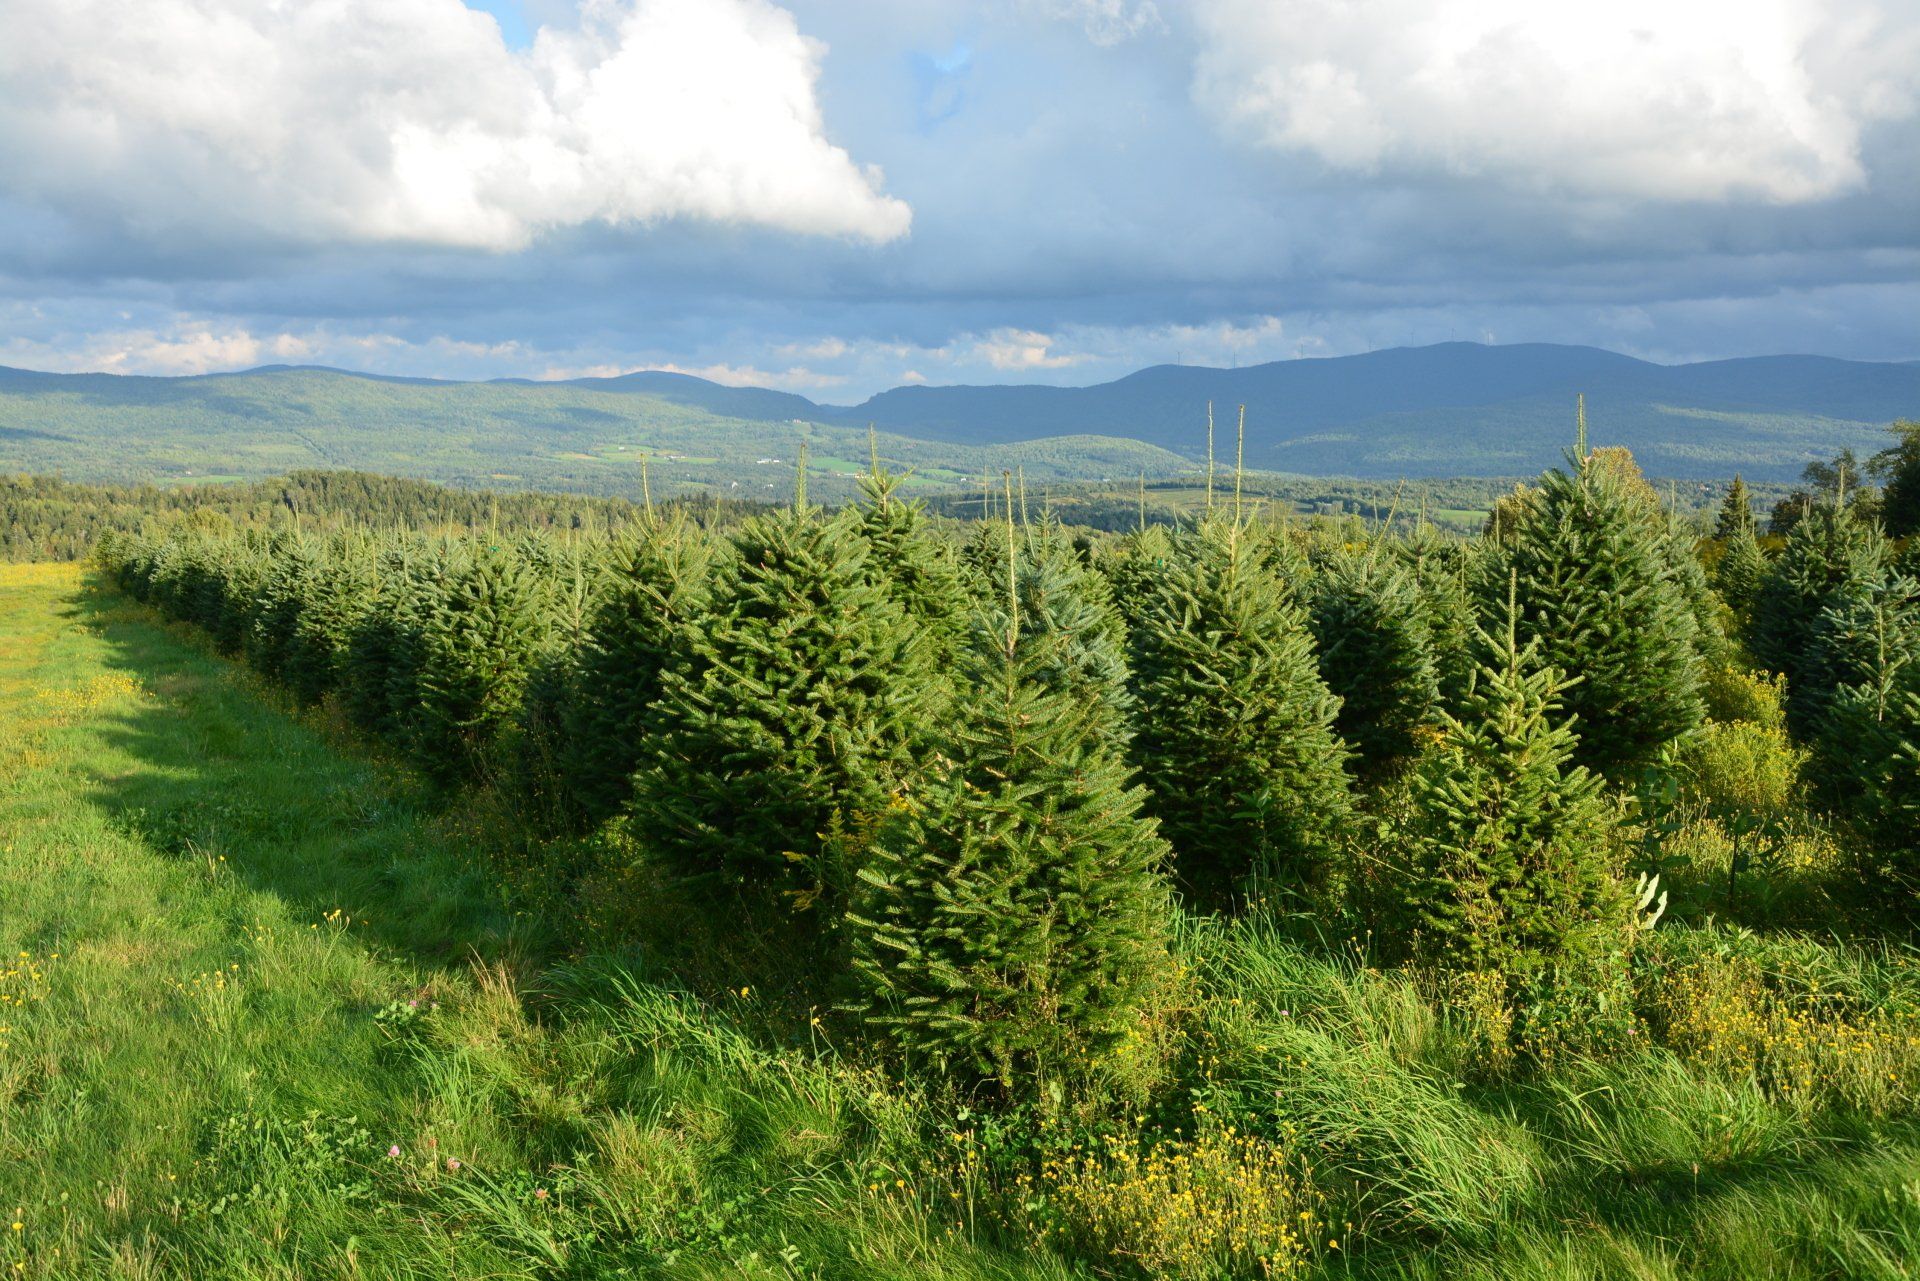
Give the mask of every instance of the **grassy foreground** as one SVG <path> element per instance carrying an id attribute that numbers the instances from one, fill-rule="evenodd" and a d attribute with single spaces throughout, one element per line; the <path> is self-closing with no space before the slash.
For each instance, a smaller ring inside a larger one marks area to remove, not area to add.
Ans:
<path id="1" fill-rule="evenodd" d="M 1187 926 L 1185 1031 L 1199 1050 L 1155 1101 L 1155 1125 L 1190 1137 L 1159 1147 L 1123 1133 L 1091 1148 L 1008 1131 L 907 1091 L 826 1041 L 780 1046 L 751 989 L 704 1000 L 637 981 L 611 962 L 570 962 L 478 872 L 488 828 L 462 809 L 443 814 L 316 719 L 290 716 L 242 671 L 136 609 L 90 591 L 71 567 L 0 566 L 0 1277 L 998 1277 L 1293 1275 L 1459 1277 L 1913 1277 L 1920 1266 L 1920 976 L 1903 953 L 1705 927 L 1665 929 L 1641 998 L 1656 1034 L 1643 1050 L 1507 1078 L 1487 1073 L 1477 1028 L 1356 953 L 1303 947 L 1261 924 Z M 1280 1218 L 1309 1225 L 1283 1241 Z"/>

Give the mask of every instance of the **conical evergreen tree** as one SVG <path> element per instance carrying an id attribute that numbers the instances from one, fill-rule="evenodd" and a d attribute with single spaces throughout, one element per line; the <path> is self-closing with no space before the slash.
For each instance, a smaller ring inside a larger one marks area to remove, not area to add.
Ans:
<path id="1" fill-rule="evenodd" d="M 1334 725 L 1343 740 L 1355 750 L 1355 764 L 1362 777 L 1377 778 L 1390 774 L 1420 751 L 1422 731 L 1431 726 L 1439 704 L 1439 687 L 1432 640 L 1423 600 L 1409 573 L 1391 560 L 1365 554 L 1336 557 L 1316 575 L 1310 609 L 1320 672 L 1330 691 L 1342 701 Z"/>
<path id="2" fill-rule="evenodd" d="M 344 705 L 349 718 L 361 731 L 386 740 L 396 738 L 391 687 L 404 595 L 411 583 L 410 544 L 405 539 L 389 541 L 374 552 L 374 570 L 368 600 L 353 629 L 344 666 Z"/>
<path id="3" fill-rule="evenodd" d="M 1830 802 L 1877 847 L 1901 856 L 1908 872 L 1920 872 L 1920 612 L 1912 580 L 1901 580 L 1902 588 L 1880 596 L 1849 623 L 1864 651 L 1852 656 L 1861 669 L 1858 680 L 1835 690 L 1826 701 L 1814 745 L 1813 773 Z"/>
<path id="4" fill-rule="evenodd" d="M 1541 640 L 1519 641 L 1526 612 L 1515 603 L 1499 630 L 1478 632 L 1484 661 L 1460 715 L 1445 717 L 1442 745 L 1414 773 L 1412 816 L 1406 835 L 1407 901 L 1418 923 L 1417 951 L 1425 958 L 1454 969 L 1501 974 L 1509 983 L 1509 997 L 1522 1006 L 1539 998 L 1544 981 L 1603 967 L 1616 958 L 1626 930 L 1626 904 L 1612 864 L 1611 813 L 1601 794 L 1601 780 L 1574 761 L 1577 729 L 1560 714 L 1567 681 L 1540 658 Z"/>
<path id="5" fill-rule="evenodd" d="M 1767 570 L 1767 561 L 1752 527 L 1737 531 L 1729 537 L 1714 570 L 1713 582 L 1716 589 L 1729 608 L 1737 628 L 1744 632 L 1749 625 L 1748 620 L 1762 580 Z"/>
<path id="6" fill-rule="evenodd" d="M 1469 589 L 1471 557 L 1477 554 L 1474 544 L 1446 540 L 1424 523 L 1410 538 L 1394 545 L 1394 553 L 1412 576 L 1431 641 L 1441 705 L 1458 707 L 1476 668 L 1473 646 L 1473 599 Z"/>
<path id="7" fill-rule="evenodd" d="M 647 716 L 660 695 L 662 675 L 679 643 L 679 632 L 699 619 L 706 608 L 712 552 L 706 537 L 680 519 L 649 517 L 621 536 L 613 549 L 608 585 L 594 613 L 575 677 L 566 716 L 570 787 L 584 818 L 597 823 L 616 815 L 633 797 L 633 774 L 642 758 Z"/>
<path id="8" fill-rule="evenodd" d="M 564 543 L 532 541 L 522 545 L 521 556 L 540 580 L 547 624 L 544 643 L 531 668 L 521 702 L 513 748 L 515 763 L 513 785 L 528 815 L 542 831 L 553 832 L 576 827 L 582 817 L 572 756 L 578 744 L 570 725 L 573 700 L 580 691 L 580 676 L 603 577 L 597 548 L 586 548 L 570 539 Z"/>
<path id="9" fill-rule="evenodd" d="M 970 716 L 953 719 L 924 786 L 884 830 L 860 879 L 852 916 L 856 1009 L 913 1063 L 967 1081 L 995 1083 L 1004 1096 L 1044 1104 L 1139 1029 L 1142 992 L 1166 961 L 1167 891 L 1158 870 L 1167 849 L 1140 811 L 1144 792 L 1132 785 L 1114 730 L 1114 705 L 1121 692 L 1112 655 L 1088 662 L 1089 631 L 1060 623 L 1104 613 L 1098 600 L 1073 598 L 1091 579 L 1072 580 L 1058 556 L 1048 564 L 1026 562 L 1015 571 L 1028 582 L 977 613 L 959 663 Z M 1049 620 L 1038 625 L 1017 603 L 1028 594 L 1042 597 Z"/>
<path id="10" fill-rule="evenodd" d="M 863 498 L 859 513 L 859 529 L 868 546 L 868 571 L 911 620 L 928 630 L 938 655 L 948 654 L 956 645 L 971 603 L 953 547 L 929 531 L 921 504 L 903 499 L 898 492 L 903 476 L 886 471 L 876 455 L 859 484 Z"/>
<path id="11" fill-rule="evenodd" d="M 1725 541 L 1733 539 L 1744 533 L 1750 536 L 1756 533 L 1757 527 L 1750 494 L 1740 475 L 1736 474 L 1724 498 L 1716 519 L 1714 538 Z"/>
<path id="12" fill-rule="evenodd" d="M 1824 611 L 1848 599 L 1870 595 L 1885 566 L 1885 543 L 1876 530 L 1843 507 L 1825 503 L 1812 509 L 1796 524 L 1784 550 L 1766 572 L 1752 606 L 1747 637 L 1750 651 L 1760 663 L 1787 676 L 1789 726 L 1797 736 L 1808 737 L 1814 732 L 1822 694 L 1814 674 L 1813 638 Z"/>
<path id="13" fill-rule="evenodd" d="M 424 772 L 445 785 L 484 776 L 501 733 L 515 724 L 529 676 L 545 644 L 548 620 L 544 615 L 540 586 L 520 555 L 491 542 L 473 541 L 460 550 L 417 635 L 417 716 L 411 723 L 412 753 Z"/>
<path id="14" fill-rule="evenodd" d="M 280 533 L 273 537 L 266 548 L 266 566 L 258 589 L 246 651 L 249 664 L 270 680 L 281 680 L 297 637 L 300 614 L 305 607 L 316 568 L 316 553 L 307 539 L 295 533 Z"/>
<path id="15" fill-rule="evenodd" d="M 829 865 L 830 831 L 863 831 L 890 807 L 915 773 L 916 744 L 945 713 L 925 634 L 874 580 L 854 513 L 824 518 L 803 504 L 751 520 L 733 534 L 734 555 L 717 575 L 709 608 L 698 628 L 680 629 L 680 647 L 663 677 L 632 805 L 636 829 L 688 873 L 719 873 L 736 885 L 790 889 L 808 903 L 825 891 L 828 918 L 851 870 Z"/>
<path id="16" fill-rule="evenodd" d="M 1131 622 L 1139 712 L 1134 757 L 1150 795 L 1149 808 L 1176 852 L 1176 872 L 1190 890 L 1210 901 L 1225 901 L 1255 875 L 1281 890 L 1309 889 L 1324 883 L 1350 811 L 1344 749 L 1332 728 L 1339 706 L 1318 673 L 1306 617 L 1255 559 L 1254 547 L 1230 523 L 1216 519 L 1179 535 L 1164 570 L 1147 586 Z"/>
<path id="17" fill-rule="evenodd" d="M 306 588 L 306 600 L 296 622 L 286 657 L 284 679 L 289 689 L 302 704 L 314 704 L 334 690 L 343 681 L 354 631 L 371 595 L 374 571 L 369 550 L 361 539 L 335 537 L 319 548 Z"/>
<path id="18" fill-rule="evenodd" d="M 1655 497 L 1623 450 L 1574 456 L 1571 471 L 1549 470 L 1530 499 L 1514 506 L 1511 529 L 1478 567 L 1479 610 L 1486 619 L 1500 616 L 1510 581 L 1516 581 L 1520 614 L 1517 626 L 1522 647 L 1537 643 L 1541 662 L 1580 678 L 1564 694 L 1565 709 L 1580 722 L 1576 760 L 1613 779 L 1630 778 L 1669 742 L 1697 726 L 1703 717 L 1697 625 L 1676 572 L 1666 520 Z"/>

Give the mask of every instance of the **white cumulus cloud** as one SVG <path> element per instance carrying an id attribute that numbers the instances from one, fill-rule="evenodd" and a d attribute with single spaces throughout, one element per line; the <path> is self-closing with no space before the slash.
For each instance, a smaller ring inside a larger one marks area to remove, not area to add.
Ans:
<path id="1" fill-rule="evenodd" d="M 1864 184 L 1860 138 L 1870 124 L 1916 111 L 1915 59 L 1920 57 L 1920 5 L 1911 0 L 1612 0 L 1605 4 L 1556 3 L 1551 0 L 1195 0 L 1194 15 L 1202 43 L 1194 89 L 1201 104 L 1264 145 L 1316 155 L 1336 168 L 1367 172 L 1447 173 L 1492 178 L 1550 191 L 1675 201 L 1750 199 L 1787 203 L 1826 198 Z"/>
<path id="2" fill-rule="evenodd" d="M 134 235 L 215 237 L 232 232 L 299 243 L 400 242 L 502 250 L 522 247 L 542 231 L 598 221 L 617 224 L 685 218 L 886 241 L 907 233 L 911 210 L 881 190 L 881 176 L 829 140 L 815 91 L 823 49 L 770 0 L 585 0 L 577 27 L 542 29 L 529 51 L 508 50 L 494 21 L 454 0 L 0 0 L 0 193 L 42 201 L 90 223 L 104 220 Z"/>

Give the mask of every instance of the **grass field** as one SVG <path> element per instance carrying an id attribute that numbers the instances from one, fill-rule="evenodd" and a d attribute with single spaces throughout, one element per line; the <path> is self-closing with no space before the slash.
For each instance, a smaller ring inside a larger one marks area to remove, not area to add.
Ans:
<path id="1" fill-rule="evenodd" d="M 1920 974 L 1905 951 L 1710 924 L 1680 901 L 1642 980 L 1656 1035 L 1642 1049 L 1508 1077 L 1488 1073 L 1475 1030 L 1349 946 L 1309 947 L 1258 921 L 1183 927 L 1183 1020 L 1195 1054 L 1147 1106 L 1156 1114 L 1103 1149 L 1073 1147 L 1076 1135 L 1022 1134 L 893 1084 L 823 1028 L 792 1035 L 751 984 L 676 991 L 649 955 L 569 960 L 537 919 L 506 904 L 486 868 L 498 833 L 477 801 L 436 810 L 400 771 L 362 754 L 323 716 L 295 717 L 243 672 L 142 611 L 88 589 L 76 567 L 0 566 L 0 1273 L 42 1278 L 548 1277 L 1041 1278 L 1140 1276 L 1906 1278 L 1920 1270 Z M 1306 1226 L 1294 1248 L 1272 1251 L 1276 1206 Z"/>

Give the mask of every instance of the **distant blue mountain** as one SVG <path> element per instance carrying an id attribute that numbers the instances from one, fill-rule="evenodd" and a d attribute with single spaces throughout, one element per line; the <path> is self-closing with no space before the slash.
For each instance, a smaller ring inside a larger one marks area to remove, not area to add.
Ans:
<path id="1" fill-rule="evenodd" d="M 190 434 L 197 405 L 267 426 L 298 428 L 311 450 L 326 450 L 330 423 L 366 420 L 371 411 L 349 389 L 385 384 L 409 399 L 379 401 L 381 416 L 431 436 L 498 413 L 529 430 L 667 405 L 743 422 L 878 428 L 907 438 L 970 447 L 1079 435 L 1130 439 L 1194 459 L 1204 454 L 1207 405 L 1214 404 L 1221 457 L 1230 457 L 1236 412 L 1246 406 L 1248 464 L 1263 469 L 1370 477 L 1524 475 L 1556 463 L 1572 439 L 1575 396 L 1585 394 L 1595 443 L 1628 446 L 1650 474 L 1708 479 L 1740 471 L 1755 480 L 1792 480 L 1807 462 L 1847 447 L 1870 453 L 1886 443 L 1886 423 L 1920 415 L 1920 362 L 1878 363 L 1786 355 L 1665 366 L 1586 346 L 1446 344 L 1342 357 L 1285 361 L 1233 369 L 1162 364 L 1096 386 L 915 386 L 890 389 L 857 406 L 828 405 L 769 388 L 726 386 L 685 374 L 657 371 L 556 382 L 505 380 L 477 384 L 271 367 L 241 373 L 176 379 L 39 373 L 0 368 L 0 395 L 17 399 L 0 426 L 92 438 L 113 428 L 86 415 L 166 408 L 171 439 Z"/>

